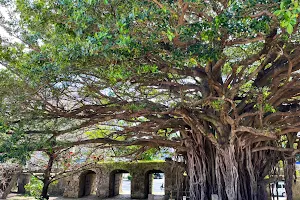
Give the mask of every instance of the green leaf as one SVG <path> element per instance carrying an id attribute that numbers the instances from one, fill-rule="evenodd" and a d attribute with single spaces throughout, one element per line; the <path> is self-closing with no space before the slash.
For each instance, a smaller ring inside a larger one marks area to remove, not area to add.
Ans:
<path id="1" fill-rule="evenodd" d="M 282 27 L 286 27 L 291 23 L 289 21 L 284 20 L 280 22 L 280 24 Z"/>
<path id="2" fill-rule="evenodd" d="M 170 42 L 171 41 L 172 41 L 175 36 L 169 29 L 167 32 L 167 36 Z"/>
<path id="3" fill-rule="evenodd" d="M 108 5 L 106 4 L 108 4 L 108 0 L 104 0 L 104 4 Z"/>
<path id="4" fill-rule="evenodd" d="M 289 34 L 292 34 L 293 30 L 293 28 L 292 24 L 288 24 L 286 30 Z"/>
<path id="5" fill-rule="evenodd" d="M 290 20 L 290 24 L 294 25 L 293 26 L 297 24 L 297 17 L 296 16 Z"/>
<path id="6" fill-rule="evenodd" d="M 274 13 L 274 15 L 278 16 L 281 15 L 282 11 L 280 10 L 276 10 Z"/>
<path id="7" fill-rule="evenodd" d="M 288 10 L 287 9 L 286 14 L 288 17 L 289 19 L 291 17 L 292 13 Z"/>
<path id="8" fill-rule="evenodd" d="M 284 1 L 282 1 L 280 5 L 280 9 L 283 10 L 285 8 Z"/>

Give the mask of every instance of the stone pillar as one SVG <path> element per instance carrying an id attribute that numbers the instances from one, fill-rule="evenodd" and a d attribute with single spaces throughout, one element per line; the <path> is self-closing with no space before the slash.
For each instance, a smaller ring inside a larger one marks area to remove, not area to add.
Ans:
<path id="1" fill-rule="evenodd" d="M 134 199 L 144 199 L 148 197 L 148 194 L 145 194 L 146 189 L 145 186 L 145 177 L 144 173 L 140 172 L 141 173 L 134 173 L 132 174 L 131 187 L 131 198 Z"/>
<path id="2" fill-rule="evenodd" d="M 21 194 L 25 194 L 26 190 L 25 192 L 25 185 L 29 183 L 30 181 L 31 174 L 20 174 L 20 175 L 17 182 L 18 189 L 17 193 Z"/>
<path id="3" fill-rule="evenodd" d="M 109 172 L 103 173 L 104 172 L 100 172 L 96 175 L 98 176 L 97 179 L 98 181 L 96 182 L 97 188 L 97 196 L 101 198 L 105 198 L 109 197 L 109 185 L 110 187 L 109 182 L 110 176 Z"/>
<path id="4" fill-rule="evenodd" d="M 148 190 L 150 195 L 151 193 L 152 195 L 153 185 L 153 174 L 151 173 L 147 175 L 148 177 L 147 176 L 148 179 L 146 180 L 149 180 L 145 186 L 145 187 L 149 187 L 150 188 L 145 188 L 147 192 Z"/>
<path id="5" fill-rule="evenodd" d="M 61 178 L 63 179 L 59 179 L 57 183 L 52 183 L 49 185 L 48 192 L 50 196 L 63 196 L 64 192 L 67 182 L 66 179 L 68 178 Z"/>
<path id="6" fill-rule="evenodd" d="M 80 176 L 79 174 L 75 174 L 75 175 L 68 177 L 66 181 L 65 189 L 63 195 L 64 197 L 71 198 L 79 198 L 80 188 Z"/>

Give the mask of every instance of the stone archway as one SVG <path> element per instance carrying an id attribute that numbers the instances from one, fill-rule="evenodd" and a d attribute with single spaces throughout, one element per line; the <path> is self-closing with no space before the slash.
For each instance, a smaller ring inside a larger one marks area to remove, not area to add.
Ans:
<path id="1" fill-rule="evenodd" d="M 122 190 L 123 176 L 123 174 L 129 174 L 129 171 L 125 170 L 118 169 L 113 171 L 112 171 L 109 176 L 109 197 L 113 197 L 119 195 L 121 190 Z M 129 182 L 128 188 L 129 186 L 129 194 L 127 195 L 130 195 L 131 191 L 131 185 Z"/>
<path id="2" fill-rule="evenodd" d="M 161 170 L 150 170 L 145 173 L 145 195 L 147 198 L 148 194 L 159 195 L 165 195 L 165 173 Z"/>
<path id="3" fill-rule="evenodd" d="M 88 170 L 84 172 L 79 176 L 79 197 L 90 196 L 88 195 L 96 194 L 97 187 L 96 186 L 96 172 L 95 172 L 91 170 Z"/>
<path id="4" fill-rule="evenodd" d="M 62 184 L 59 184 L 63 187 L 64 193 L 64 197 L 75 198 L 79 198 L 79 183 L 81 178 L 81 196 L 84 195 L 84 191 L 82 182 L 85 182 L 84 176 L 88 174 L 88 172 L 97 174 L 95 185 L 97 188 L 96 195 L 101 199 L 107 198 L 118 194 L 119 190 L 121 184 L 116 184 L 116 176 L 118 177 L 120 173 L 127 173 L 129 172 L 132 177 L 130 188 L 130 195 L 132 199 L 146 199 L 149 193 L 149 179 L 148 175 L 157 172 L 164 172 L 165 178 L 165 183 L 164 187 L 165 191 L 165 199 L 170 198 L 174 198 L 176 195 L 176 199 L 181 199 L 183 188 L 183 174 L 185 169 L 184 166 L 179 163 L 167 161 L 165 162 L 112 162 L 100 163 L 93 165 L 89 166 L 83 173 L 77 173 L 64 179 Z"/>

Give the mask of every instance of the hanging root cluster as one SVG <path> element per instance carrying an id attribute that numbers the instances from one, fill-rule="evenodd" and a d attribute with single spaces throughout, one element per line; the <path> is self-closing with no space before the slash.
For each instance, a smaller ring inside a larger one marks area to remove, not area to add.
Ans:
<path id="1" fill-rule="evenodd" d="M 192 134 L 189 140 L 187 139 L 185 144 L 187 148 L 187 167 L 189 179 L 189 183 L 190 199 L 195 200 L 208 200 L 212 198 L 212 195 L 218 195 L 218 200 L 261 200 L 269 198 L 266 189 L 268 183 L 265 178 L 269 173 L 274 165 L 278 162 L 277 156 L 275 156 L 274 152 L 266 151 L 252 152 L 251 146 L 241 147 L 237 144 L 229 144 L 217 147 L 201 134 Z M 289 171 L 288 167 L 286 170 Z"/>

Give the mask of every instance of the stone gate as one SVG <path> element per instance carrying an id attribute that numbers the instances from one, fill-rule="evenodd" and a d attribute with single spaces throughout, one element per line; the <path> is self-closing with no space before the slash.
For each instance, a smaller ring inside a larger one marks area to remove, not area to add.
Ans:
<path id="1" fill-rule="evenodd" d="M 79 198 L 94 193 L 101 199 L 118 195 L 119 190 L 122 178 L 120 173 L 128 173 L 132 176 L 131 183 L 131 199 L 146 199 L 151 192 L 151 185 L 152 177 L 149 176 L 154 173 L 164 173 L 165 180 L 164 185 L 165 195 L 165 199 L 180 199 L 182 192 L 184 189 L 184 166 L 180 163 L 169 161 L 155 162 L 141 161 L 139 162 L 105 162 L 92 165 L 82 169 L 74 174 L 63 179 L 49 189 L 50 194 L 61 195 L 70 198 Z M 21 190 L 25 186 L 19 183 L 18 188 Z M 22 184 L 22 179 L 17 181 Z"/>

